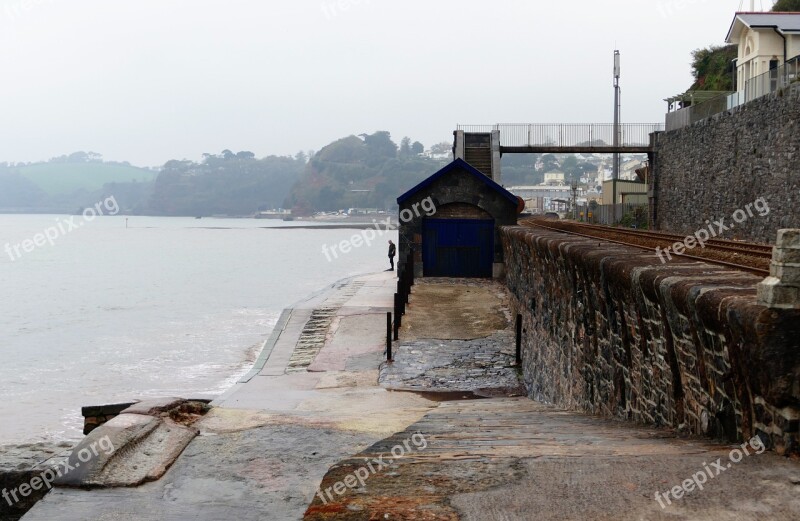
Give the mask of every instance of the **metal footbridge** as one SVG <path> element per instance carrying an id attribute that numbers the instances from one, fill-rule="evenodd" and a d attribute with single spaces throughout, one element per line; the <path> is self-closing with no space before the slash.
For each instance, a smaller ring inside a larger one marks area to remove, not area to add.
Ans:
<path id="1" fill-rule="evenodd" d="M 499 148 L 501 154 L 512 153 L 649 153 L 653 150 L 651 134 L 664 130 L 664 123 L 628 123 L 619 125 L 619 133 L 615 140 L 614 123 L 552 123 L 550 124 L 506 124 L 484 125 L 458 125 L 457 131 L 466 134 L 488 134 L 499 133 Z"/>

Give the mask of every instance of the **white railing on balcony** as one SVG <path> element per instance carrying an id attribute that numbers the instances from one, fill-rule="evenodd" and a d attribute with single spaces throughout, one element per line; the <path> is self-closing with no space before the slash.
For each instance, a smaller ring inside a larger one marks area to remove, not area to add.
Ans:
<path id="1" fill-rule="evenodd" d="M 800 57 L 793 59 L 778 67 L 746 81 L 742 89 L 731 94 L 725 94 L 691 106 L 666 114 L 666 130 L 675 130 L 692 124 L 696 122 L 745 104 L 782 89 L 796 85 L 800 87 Z"/>

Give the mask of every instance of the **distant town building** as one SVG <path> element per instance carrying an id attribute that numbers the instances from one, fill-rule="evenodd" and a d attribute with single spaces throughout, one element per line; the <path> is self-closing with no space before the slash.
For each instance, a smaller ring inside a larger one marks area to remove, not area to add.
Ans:
<path id="1" fill-rule="evenodd" d="M 556 201 L 569 201 L 572 197 L 571 187 L 567 185 L 533 185 L 508 187 L 508 191 L 521 198 L 526 202 L 526 210 L 533 212 L 540 209 L 546 211 L 552 210 L 556 208 Z M 577 196 L 582 197 L 584 193 L 583 188 L 579 188 Z"/>
<path id="2" fill-rule="evenodd" d="M 563 172 L 553 171 L 544 174 L 544 184 L 551 186 L 557 186 L 564 185 L 565 178 L 565 174 Z"/>
<path id="3" fill-rule="evenodd" d="M 642 182 L 638 182 L 622 180 L 617 180 L 617 204 L 647 204 L 648 200 L 647 185 Z M 606 181 L 603 183 L 602 204 L 607 205 L 612 204 L 613 198 L 613 181 Z"/>
<path id="4" fill-rule="evenodd" d="M 624 162 L 620 166 L 620 179 L 636 181 L 639 180 L 638 173 L 637 175 L 636 170 L 643 168 L 645 166 L 644 162 L 640 160 L 633 159 Z"/>

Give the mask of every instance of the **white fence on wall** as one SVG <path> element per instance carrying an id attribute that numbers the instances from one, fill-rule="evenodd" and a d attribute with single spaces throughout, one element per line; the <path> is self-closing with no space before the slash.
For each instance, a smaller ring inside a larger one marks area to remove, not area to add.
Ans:
<path id="1" fill-rule="evenodd" d="M 788 87 L 800 87 L 800 57 L 796 57 L 776 68 L 746 81 L 742 89 L 731 94 L 724 94 L 703 102 L 667 114 L 665 127 L 667 131 L 679 129 L 715 115 L 737 107 Z"/>

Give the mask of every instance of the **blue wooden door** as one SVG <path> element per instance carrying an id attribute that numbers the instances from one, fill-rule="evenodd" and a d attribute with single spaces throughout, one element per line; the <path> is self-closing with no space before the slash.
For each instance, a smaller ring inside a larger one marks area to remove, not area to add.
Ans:
<path id="1" fill-rule="evenodd" d="M 491 277 L 494 257 L 494 220 L 458 219 L 434 219 L 426 218 L 423 224 L 423 245 L 422 252 L 425 276 L 434 277 Z"/>

